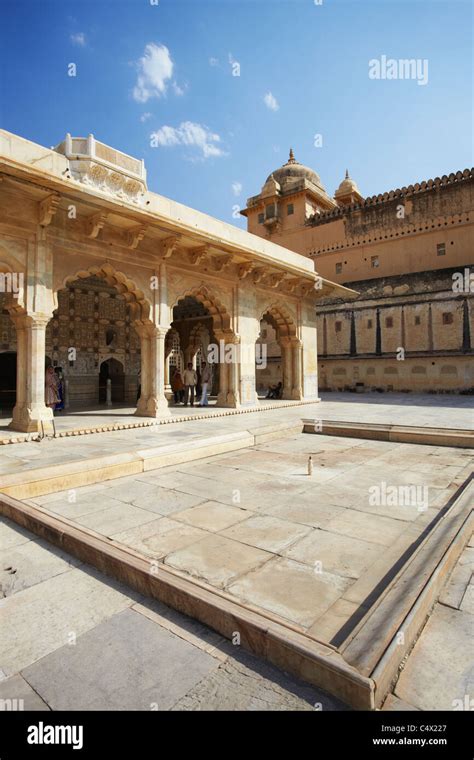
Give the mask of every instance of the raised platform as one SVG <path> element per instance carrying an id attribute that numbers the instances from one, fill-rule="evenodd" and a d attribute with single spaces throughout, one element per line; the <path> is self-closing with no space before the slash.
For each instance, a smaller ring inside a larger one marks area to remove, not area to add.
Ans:
<path id="1" fill-rule="evenodd" d="M 302 435 L 295 409 L 290 419 L 275 419 L 281 413 L 262 414 L 268 425 L 248 428 L 252 415 L 231 418 L 236 427 L 245 422 L 247 429 L 224 431 L 230 420 L 202 421 L 183 427 L 183 440 L 109 454 L 103 444 L 102 456 L 26 469 L 2 477 L 0 503 L 1 513 L 121 581 L 198 619 L 232 639 L 238 632 L 241 644 L 279 666 L 323 688 L 356 708 L 371 709 L 382 704 L 401 660 L 410 649 L 444 581 L 472 533 L 473 455 L 464 449 L 351 438 Z M 368 499 L 369 490 L 384 484 L 396 489 L 419 488 L 427 503 L 386 502 L 382 487 L 378 503 Z M 126 445 L 133 430 L 88 437 L 85 441 Z M 69 439 L 4 448 L 13 455 L 24 447 L 41 452 L 69 443 Z M 163 435 L 164 428 L 139 432 L 140 436 Z M 307 456 L 314 458 L 313 475 L 307 475 Z M 403 630 L 403 646 L 396 637 Z"/>
<path id="2" fill-rule="evenodd" d="M 170 406 L 168 415 L 161 419 L 140 418 L 135 416 L 135 408 L 116 405 L 110 408 L 102 406 L 59 413 L 54 417 L 56 436 L 61 438 L 122 430 L 134 430 L 178 423 L 211 420 L 220 417 L 232 418 L 249 414 L 258 421 L 260 414 L 269 412 L 279 421 L 304 417 L 338 423 L 356 423 L 397 426 L 404 425 L 445 429 L 474 430 L 473 400 L 471 396 L 423 394 L 403 394 L 399 393 L 377 394 L 322 393 L 320 403 L 302 401 L 273 401 L 260 398 L 258 406 L 235 409 L 215 407 L 215 401 L 207 408 L 175 406 Z M 11 418 L 5 416 L 0 422 L 0 444 L 20 443 L 41 438 L 38 434 L 19 433 L 8 428 Z M 235 423 L 233 419 L 229 421 L 231 431 Z"/>
<path id="3" fill-rule="evenodd" d="M 56 413 L 54 419 L 55 434 L 46 436 L 50 439 L 126 430 L 134 430 L 172 424 L 254 413 L 259 413 L 263 411 L 281 410 L 306 405 L 315 406 L 315 401 L 268 401 L 262 399 L 258 405 L 254 407 L 226 408 L 218 407 L 213 403 L 206 408 L 200 408 L 197 404 L 192 407 L 185 407 L 181 405 L 169 407 L 169 414 L 161 418 L 135 417 L 135 407 L 126 407 L 118 405 L 108 408 L 103 406 L 67 412 Z M 0 427 L 0 445 L 36 441 L 40 441 L 44 436 L 38 433 L 28 434 L 10 430 L 8 426 L 11 418 L 5 418 L 7 423 Z"/>

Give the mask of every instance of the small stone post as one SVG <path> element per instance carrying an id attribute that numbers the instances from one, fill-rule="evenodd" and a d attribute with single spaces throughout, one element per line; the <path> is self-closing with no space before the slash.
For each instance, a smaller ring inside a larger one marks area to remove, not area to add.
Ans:
<path id="1" fill-rule="evenodd" d="M 108 378 L 106 382 L 106 406 L 111 408 L 112 404 L 112 382 L 110 378 Z"/>

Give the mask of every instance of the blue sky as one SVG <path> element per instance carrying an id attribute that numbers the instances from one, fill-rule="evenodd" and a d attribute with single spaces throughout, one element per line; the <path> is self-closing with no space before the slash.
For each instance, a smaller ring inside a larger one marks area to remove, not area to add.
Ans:
<path id="1" fill-rule="evenodd" d="M 292 145 L 297 159 L 316 170 L 329 193 L 333 195 L 347 168 L 365 196 L 472 166 L 472 12 L 469 0 L 323 0 L 319 6 L 315 0 L 158 0 L 70 0 L 0 0 L 0 39 L 1 127 L 48 146 L 58 144 L 67 132 L 80 137 L 92 132 L 96 138 L 146 161 L 149 189 L 244 227 L 245 220 L 232 219 L 233 206 L 244 207 L 246 198 L 259 192 L 268 174 L 285 162 Z M 383 57 L 428 59 L 428 84 L 420 85 L 413 79 L 369 79 L 369 61 Z M 69 63 L 76 64 L 76 77 L 67 76 Z M 315 135 L 322 136 L 322 146 L 315 145 Z"/>

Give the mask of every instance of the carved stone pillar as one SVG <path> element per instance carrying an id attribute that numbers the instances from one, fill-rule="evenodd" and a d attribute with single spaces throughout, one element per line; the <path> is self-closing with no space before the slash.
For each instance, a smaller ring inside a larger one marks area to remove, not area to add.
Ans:
<path id="1" fill-rule="evenodd" d="M 140 382 L 141 387 L 140 392 L 140 396 L 137 403 L 137 409 L 135 413 L 138 416 L 147 416 L 147 405 L 150 392 L 149 376 L 150 374 L 150 337 L 147 323 L 135 322 L 134 326 L 140 338 L 141 361 Z"/>
<path id="2" fill-rule="evenodd" d="M 53 419 L 53 410 L 45 405 L 45 359 L 46 327 L 51 316 L 43 314 L 31 313 L 20 315 L 11 315 L 17 329 L 17 397 L 10 428 L 16 430 L 24 432 L 42 432 L 49 433 L 54 432 Z"/>
<path id="3" fill-rule="evenodd" d="M 153 417 L 159 417 L 169 415 L 170 413 L 168 402 L 165 395 L 165 339 L 168 328 L 164 327 L 158 327 L 150 325 L 148 328 L 149 334 L 149 357 L 148 396 L 146 408 L 146 416 Z"/>
<path id="4" fill-rule="evenodd" d="M 240 399 L 240 374 L 241 366 L 239 352 L 240 345 L 234 338 L 231 342 L 234 347 L 235 360 L 228 365 L 228 380 L 227 401 L 227 405 L 234 408 L 237 408 L 241 406 Z"/>
<path id="5" fill-rule="evenodd" d="M 225 362 L 221 361 L 219 363 L 219 389 L 217 397 L 216 406 L 227 406 L 228 379 L 228 366 Z"/>
<path id="6" fill-rule="evenodd" d="M 239 402 L 241 406 L 256 406 L 258 403 L 257 390 L 256 391 L 258 372 L 262 369 L 267 366 L 266 344 L 258 344 L 260 350 L 258 356 L 256 352 L 257 342 L 260 332 L 260 324 L 257 318 L 245 314 L 241 314 L 239 319 L 240 357 L 239 372 L 240 370 L 239 385 Z"/>
<path id="7" fill-rule="evenodd" d="M 219 343 L 219 370 L 220 386 L 217 398 L 217 406 L 234 408 L 240 407 L 239 378 L 240 378 L 239 355 L 239 347 L 238 338 L 235 334 L 219 333 L 215 333 Z"/>
<path id="8" fill-rule="evenodd" d="M 295 400 L 301 400 L 303 397 L 303 383 L 302 360 L 302 345 L 300 340 L 296 338 L 292 338 L 290 343 L 291 363 L 292 383 L 291 398 Z"/>
<path id="9" fill-rule="evenodd" d="M 293 399 L 293 379 L 292 356 L 292 347 L 291 340 L 285 337 L 280 340 L 280 344 L 282 357 L 282 365 L 283 375 L 282 380 L 283 384 L 282 399 Z"/>

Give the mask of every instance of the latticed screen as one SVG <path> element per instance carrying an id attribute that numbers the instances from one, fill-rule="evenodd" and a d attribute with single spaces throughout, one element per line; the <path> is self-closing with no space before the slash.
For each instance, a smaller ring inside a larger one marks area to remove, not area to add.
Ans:
<path id="1" fill-rule="evenodd" d="M 184 363 L 182 354 L 180 348 L 180 342 L 178 333 L 173 333 L 171 339 L 171 350 L 169 356 L 169 364 L 170 370 L 179 369 L 180 372 L 182 372 L 184 368 Z"/>

